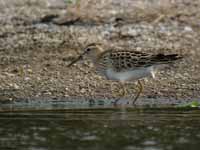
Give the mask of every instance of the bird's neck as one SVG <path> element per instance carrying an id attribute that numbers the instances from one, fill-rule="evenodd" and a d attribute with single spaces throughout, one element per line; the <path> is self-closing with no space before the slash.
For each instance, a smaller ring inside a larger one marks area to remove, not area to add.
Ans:
<path id="1" fill-rule="evenodd" d="M 99 48 L 97 49 L 95 49 L 97 50 L 93 52 L 91 56 L 90 54 L 90 59 L 94 62 L 92 63 L 97 63 L 99 59 L 103 56 L 106 51 L 103 50 L 105 49 Z"/>
<path id="2" fill-rule="evenodd" d="M 108 51 L 103 51 L 105 52 L 96 53 L 95 57 L 93 58 L 92 59 L 93 63 L 96 64 L 100 64 L 98 63 L 105 60 L 101 60 L 104 59 L 105 55 L 106 55 L 110 52 Z"/>
<path id="3" fill-rule="evenodd" d="M 95 53 L 95 54 L 90 57 L 90 58 L 94 64 L 96 64 L 100 58 L 101 57 L 101 53 Z"/>

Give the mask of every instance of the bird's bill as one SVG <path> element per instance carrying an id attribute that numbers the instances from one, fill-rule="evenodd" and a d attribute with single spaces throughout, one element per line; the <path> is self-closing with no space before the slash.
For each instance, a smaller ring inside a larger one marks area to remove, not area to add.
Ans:
<path id="1" fill-rule="evenodd" d="M 84 52 L 80 55 L 69 64 L 68 63 L 67 67 L 70 67 L 77 62 L 82 59 L 83 59 L 83 54 L 84 56 L 86 52 Z"/>
<path id="2" fill-rule="evenodd" d="M 69 67 L 70 67 L 77 62 L 82 59 L 82 55 L 81 54 L 78 58 L 74 59 L 71 63 L 66 66 Z"/>

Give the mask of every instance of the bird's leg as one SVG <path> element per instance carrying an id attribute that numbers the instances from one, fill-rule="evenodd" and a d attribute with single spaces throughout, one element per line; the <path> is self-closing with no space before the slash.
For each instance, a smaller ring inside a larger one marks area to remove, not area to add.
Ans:
<path id="1" fill-rule="evenodd" d="M 119 96 L 120 98 L 117 98 L 114 102 L 114 103 L 116 106 L 118 101 L 119 101 L 121 97 L 125 97 L 127 93 L 125 86 L 123 82 L 120 82 L 119 86 L 120 84 L 120 92 L 119 90 L 120 95 Z"/>
<path id="2" fill-rule="evenodd" d="M 121 83 L 121 81 L 119 85 L 121 86 L 117 88 L 120 88 L 122 90 L 120 90 L 116 93 L 113 86 L 114 86 L 115 83 L 111 83 L 111 92 L 115 94 L 113 95 L 119 97 L 124 97 L 125 96 L 127 92 L 125 87 L 124 84 L 125 83 Z M 120 94 L 120 95 L 119 96 L 119 94 Z"/>
<path id="3" fill-rule="evenodd" d="M 126 85 L 122 82 L 120 82 L 121 89 L 120 92 L 120 97 L 125 97 L 127 93 L 125 86 Z"/>
<path id="4" fill-rule="evenodd" d="M 115 83 L 113 81 L 110 85 L 111 91 L 112 96 L 114 92 L 115 95 L 115 91 L 113 87 Z"/>
<path id="5" fill-rule="evenodd" d="M 118 94 L 115 90 L 115 87 L 114 87 L 116 84 L 116 82 L 112 82 L 110 85 L 111 90 L 111 94 L 115 97 L 118 97 L 117 93 Z"/>
<path id="6" fill-rule="evenodd" d="M 140 80 L 138 80 L 138 84 L 137 85 L 139 90 L 136 96 L 133 101 L 133 106 L 137 100 L 142 92 L 143 90 L 143 86 Z"/>

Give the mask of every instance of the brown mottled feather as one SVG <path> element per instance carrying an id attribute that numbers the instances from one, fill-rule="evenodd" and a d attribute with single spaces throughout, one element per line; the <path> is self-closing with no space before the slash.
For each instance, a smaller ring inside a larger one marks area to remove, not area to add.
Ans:
<path id="1" fill-rule="evenodd" d="M 98 63 L 96 64 L 98 69 L 98 72 L 104 73 L 106 69 L 107 68 L 111 67 L 116 71 L 118 72 L 126 70 L 137 69 L 141 67 L 149 67 L 154 65 L 167 64 L 168 64 L 178 59 L 181 59 L 182 57 L 176 54 L 172 54 L 168 55 L 160 54 L 154 55 L 142 52 L 136 51 L 116 51 L 110 50 L 101 54 L 99 57 Z"/>

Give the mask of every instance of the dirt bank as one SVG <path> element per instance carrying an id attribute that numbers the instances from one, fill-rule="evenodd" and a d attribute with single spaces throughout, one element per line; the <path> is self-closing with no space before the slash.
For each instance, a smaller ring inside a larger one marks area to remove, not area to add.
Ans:
<path id="1" fill-rule="evenodd" d="M 168 53 L 178 53 L 188 56 L 182 61 L 163 70 L 156 75 L 156 79 L 149 79 L 144 82 L 144 91 L 141 97 L 148 98 L 156 98 L 172 99 L 171 103 L 182 100 L 195 100 L 200 98 L 200 74 L 199 76 L 200 65 L 200 1 L 196 0 L 190 1 L 184 0 L 176 2 L 166 1 L 166 4 L 162 4 L 162 1 L 149 3 L 143 1 L 131 3 L 127 0 L 127 5 L 122 5 L 118 0 L 114 5 L 110 0 L 107 5 L 103 4 L 95 5 L 95 3 L 88 4 L 84 7 L 80 7 L 75 6 L 71 9 L 69 4 L 68 8 L 58 6 L 53 8 L 44 1 L 37 1 L 32 0 L 15 3 L 11 1 L 1 0 L 0 7 L 0 101 L 22 99 L 39 98 L 43 97 L 53 99 L 76 97 L 104 98 L 116 98 L 118 95 L 112 93 L 110 86 L 112 82 L 106 80 L 95 73 L 95 70 L 90 61 L 80 62 L 71 68 L 67 68 L 67 64 L 76 57 L 87 43 L 94 42 L 102 42 L 106 46 L 137 50 L 155 53 L 161 52 Z M 128 83 L 127 88 L 130 94 L 135 94 L 135 83 Z M 90 7 L 90 11 L 86 11 L 85 7 Z M 115 89 L 117 91 L 117 84 Z"/>

